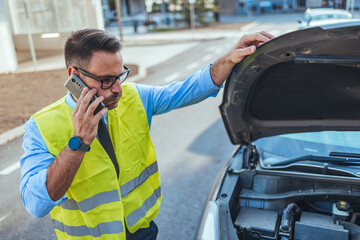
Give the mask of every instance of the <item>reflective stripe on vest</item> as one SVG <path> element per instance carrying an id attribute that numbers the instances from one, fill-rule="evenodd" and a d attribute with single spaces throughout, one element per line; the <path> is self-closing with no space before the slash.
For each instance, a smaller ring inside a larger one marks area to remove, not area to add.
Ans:
<path id="1" fill-rule="evenodd" d="M 158 171 L 158 166 L 156 161 L 149 166 L 144 169 L 140 174 L 139 176 L 128 182 L 120 186 L 120 190 L 122 198 L 124 198 L 125 197 L 137 187 L 139 186 L 147 180 L 150 176 L 154 174 Z"/>
<path id="2" fill-rule="evenodd" d="M 90 235 L 94 237 L 99 237 L 104 234 L 118 234 L 123 232 L 123 225 L 122 221 L 106 222 L 101 223 L 99 224 L 95 227 L 91 228 L 84 225 L 82 226 L 68 226 L 54 219 L 52 221 L 55 229 L 65 233 L 70 236 L 77 237 L 89 236 Z"/>
<path id="3" fill-rule="evenodd" d="M 139 208 L 126 217 L 129 227 L 133 226 L 136 223 L 142 218 L 145 217 L 146 213 L 150 210 L 150 208 L 154 206 L 158 199 L 161 195 L 161 189 L 159 186 L 159 188 L 155 190 L 153 194 L 148 198 L 145 201 L 140 208 Z"/>
<path id="4" fill-rule="evenodd" d="M 95 195 L 80 202 L 77 202 L 73 199 L 68 199 L 62 206 L 62 208 L 69 210 L 79 210 L 82 212 L 86 212 L 91 210 L 103 204 L 113 202 L 120 201 L 119 197 L 118 190 L 112 190 L 114 191 L 103 192 Z"/>

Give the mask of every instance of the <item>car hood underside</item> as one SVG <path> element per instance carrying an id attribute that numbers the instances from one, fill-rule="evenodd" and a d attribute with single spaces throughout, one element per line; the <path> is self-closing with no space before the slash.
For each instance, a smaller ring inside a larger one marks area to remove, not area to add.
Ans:
<path id="1" fill-rule="evenodd" d="M 262 137 L 288 133 L 333 130 L 345 131 L 350 130 L 360 130 L 360 21 L 344 24 L 332 25 L 326 28 L 310 28 L 289 33 L 268 42 L 259 47 L 255 53 L 247 57 L 240 63 L 235 66 L 226 83 L 220 111 L 232 143 L 248 145 L 253 141 Z"/>

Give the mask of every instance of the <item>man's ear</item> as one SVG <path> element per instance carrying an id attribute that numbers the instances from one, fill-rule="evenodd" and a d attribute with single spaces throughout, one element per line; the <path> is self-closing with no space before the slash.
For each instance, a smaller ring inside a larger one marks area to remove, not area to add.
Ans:
<path id="1" fill-rule="evenodd" d="M 79 74 L 75 67 L 71 66 L 70 67 L 69 66 L 67 70 L 68 72 L 68 76 L 72 75 L 70 74 L 74 74 L 78 75 Z"/>

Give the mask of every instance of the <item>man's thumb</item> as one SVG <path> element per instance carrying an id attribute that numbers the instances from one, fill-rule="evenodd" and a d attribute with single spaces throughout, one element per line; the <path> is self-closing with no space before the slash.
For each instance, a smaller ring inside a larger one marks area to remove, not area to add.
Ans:
<path id="1" fill-rule="evenodd" d="M 250 46 L 248 47 L 243 49 L 245 54 L 248 55 L 254 53 L 256 51 L 256 47 L 253 45 L 254 46 Z"/>
<path id="2" fill-rule="evenodd" d="M 236 62 L 240 62 L 244 57 L 253 53 L 256 51 L 256 47 L 254 46 L 250 46 L 245 48 L 239 49 L 237 51 L 237 58 Z"/>

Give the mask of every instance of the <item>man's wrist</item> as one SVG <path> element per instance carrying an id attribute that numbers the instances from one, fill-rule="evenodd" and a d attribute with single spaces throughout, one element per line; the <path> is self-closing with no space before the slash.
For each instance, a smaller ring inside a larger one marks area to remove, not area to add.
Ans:
<path id="1" fill-rule="evenodd" d="M 81 138 L 77 136 L 72 136 L 74 137 L 71 137 L 68 143 L 69 148 L 74 151 L 81 151 L 86 152 L 90 151 L 90 145 L 87 144 L 83 142 Z"/>

